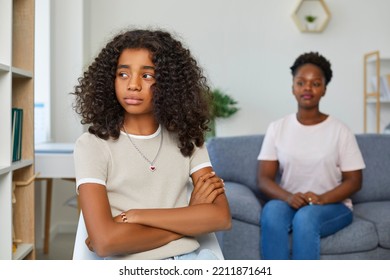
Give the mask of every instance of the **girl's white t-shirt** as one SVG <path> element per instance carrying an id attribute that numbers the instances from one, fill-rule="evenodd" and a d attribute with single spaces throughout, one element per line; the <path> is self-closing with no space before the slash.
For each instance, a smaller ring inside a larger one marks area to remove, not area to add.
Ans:
<path id="1" fill-rule="evenodd" d="M 154 134 L 145 136 L 131 135 L 121 132 L 120 137 L 115 140 L 111 139 L 103 140 L 87 132 L 80 136 L 75 145 L 74 156 L 77 188 L 84 183 L 95 183 L 105 186 L 113 217 L 123 212 L 132 209 L 175 208 L 188 206 L 187 187 L 191 174 L 200 169 L 211 165 L 206 146 L 195 147 L 194 153 L 189 157 L 183 156 L 178 147 L 177 136 L 160 126 Z M 143 252 L 120 256 L 113 256 L 107 259 L 162 259 L 191 252 L 199 247 L 198 241 L 194 238 L 186 236 L 158 248 Z M 150 165 L 140 153 L 137 148 L 150 160 L 155 159 L 155 171 L 151 171 Z M 131 137 L 136 148 L 127 137 Z M 161 148 L 158 152 L 161 141 Z"/>

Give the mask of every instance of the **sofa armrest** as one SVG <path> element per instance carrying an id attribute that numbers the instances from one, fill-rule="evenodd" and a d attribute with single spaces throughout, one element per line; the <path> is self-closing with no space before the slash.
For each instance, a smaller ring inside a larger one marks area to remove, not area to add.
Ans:
<path id="1" fill-rule="evenodd" d="M 261 203 L 252 190 L 247 186 L 242 184 L 231 182 L 225 182 L 225 191 L 229 204 L 232 217 L 234 219 L 253 224 L 258 225 L 260 216 L 262 209 Z"/>

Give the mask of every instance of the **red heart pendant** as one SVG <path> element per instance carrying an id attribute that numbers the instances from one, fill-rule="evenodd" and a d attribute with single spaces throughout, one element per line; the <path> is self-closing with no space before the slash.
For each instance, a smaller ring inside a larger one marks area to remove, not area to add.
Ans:
<path id="1" fill-rule="evenodd" d="M 151 164 L 150 169 L 153 173 L 156 169 L 156 167 L 152 165 Z"/>

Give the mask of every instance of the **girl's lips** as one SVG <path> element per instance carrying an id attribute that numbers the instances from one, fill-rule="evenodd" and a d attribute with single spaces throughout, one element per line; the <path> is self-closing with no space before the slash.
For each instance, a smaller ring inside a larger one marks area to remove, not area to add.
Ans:
<path id="1" fill-rule="evenodd" d="M 125 98 L 124 100 L 127 105 L 138 105 L 142 103 L 142 100 L 141 99 L 133 98 Z"/>

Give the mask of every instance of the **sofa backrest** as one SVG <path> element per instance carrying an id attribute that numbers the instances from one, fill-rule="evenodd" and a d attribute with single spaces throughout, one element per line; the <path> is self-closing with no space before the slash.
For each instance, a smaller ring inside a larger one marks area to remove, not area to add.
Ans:
<path id="1" fill-rule="evenodd" d="M 371 201 L 377 201 L 390 200 L 390 135 L 384 134 L 357 134 L 356 138 L 364 159 L 366 167 L 363 171 L 363 180 L 362 189 L 352 197 L 353 202 L 356 203 Z"/>
<path id="2" fill-rule="evenodd" d="M 259 154 L 263 139 L 263 135 L 250 135 L 246 136 L 218 137 L 209 140 L 207 146 L 212 164 L 215 171 L 220 177 L 226 181 L 230 181 L 243 184 L 249 186 L 255 193 L 259 192 L 257 185 L 257 175 L 258 163 L 257 158 Z"/>
<path id="3" fill-rule="evenodd" d="M 255 193 L 259 193 L 257 185 L 257 177 L 258 163 L 257 158 L 263 141 L 264 135 L 250 135 L 246 136 L 218 137 L 209 140 L 207 144 L 210 157 L 213 167 L 219 176 L 225 180 L 243 184 L 249 186 Z M 357 134 L 356 138 L 364 159 L 366 167 L 363 171 L 363 180 L 362 189 L 352 197 L 354 203 L 373 201 L 377 201 L 390 200 L 390 135 L 380 134 Z"/>

